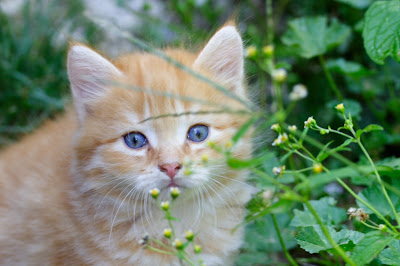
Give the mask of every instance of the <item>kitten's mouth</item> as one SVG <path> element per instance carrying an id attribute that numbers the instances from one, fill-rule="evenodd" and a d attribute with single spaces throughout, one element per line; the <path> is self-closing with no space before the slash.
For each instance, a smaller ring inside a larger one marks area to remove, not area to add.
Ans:
<path id="1" fill-rule="evenodd" d="M 173 181 L 171 181 L 168 186 L 168 188 L 173 187 L 181 187 Z"/>

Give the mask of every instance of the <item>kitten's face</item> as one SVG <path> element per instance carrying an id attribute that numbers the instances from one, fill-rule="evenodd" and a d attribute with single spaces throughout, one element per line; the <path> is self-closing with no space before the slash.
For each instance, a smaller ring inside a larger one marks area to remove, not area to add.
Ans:
<path id="1" fill-rule="evenodd" d="M 78 105 L 78 114 L 81 118 L 81 126 L 77 143 L 77 163 L 79 171 L 86 180 L 83 189 L 118 197 L 125 197 L 148 194 L 150 189 L 159 188 L 165 196 L 171 187 L 179 187 L 183 195 L 193 195 L 205 190 L 216 193 L 219 187 L 224 187 L 238 177 L 236 172 L 229 171 L 223 160 L 223 156 L 210 147 L 210 141 L 224 148 L 247 117 L 230 114 L 194 114 L 198 112 L 211 111 L 221 108 L 191 101 L 185 101 L 177 98 L 153 95 L 149 90 L 190 97 L 236 109 L 243 109 L 242 106 L 214 88 L 157 57 L 149 54 L 136 54 L 123 57 L 114 63 L 119 72 L 113 75 L 113 79 L 119 83 L 147 89 L 142 91 L 132 90 L 116 85 L 106 88 L 100 97 L 85 103 L 84 114 L 80 113 Z M 165 51 L 170 56 L 223 84 L 225 80 L 212 72 L 209 67 L 205 67 L 204 63 L 195 64 L 202 58 L 179 50 Z M 234 148 L 234 154 L 241 158 L 250 156 L 250 145 L 242 141 Z M 178 116 L 168 116 L 168 114 L 182 114 Z M 225 85 L 235 87 L 230 82 Z M 236 87 L 237 91 L 244 89 Z M 228 67 L 232 67 L 230 61 Z"/>

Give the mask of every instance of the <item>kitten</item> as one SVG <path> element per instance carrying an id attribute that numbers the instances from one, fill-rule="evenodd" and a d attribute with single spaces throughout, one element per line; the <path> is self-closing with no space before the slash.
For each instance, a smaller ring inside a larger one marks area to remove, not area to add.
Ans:
<path id="1" fill-rule="evenodd" d="M 169 226 L 163 218 L 163 213 L 151 197 L 149 190 L 159 188 L 161 200 L 169 200 L 169 187 L 178 187 L 181 192 L 173 209 L 173 215 L 181 220 L 173 223 L 178 237 L 189 229 L 199 233 L 194 241 L 202 247 L 201 257 L 207 265 L 228 265 L 241 244 L 243 231 L 230 232 L 243 218 L 245 202 L 250 198 L 250 189 L 245 184 L 246 172 L 233 171 L 224 163 L 223 156 L 206 144 L 211 141 L 224 147 L 247 118 L 233 114 L 190 114 L 154 118 L 160 115 L 215 110 L 215 106 L 153 94 L 149 91 L 131 90 L 120 85 L 125 84 L 156 91 L 191 97 L 237 109 L 243 109 L 242 105 L 206 83 L 152 54 L 138 53 L 123 56 L 112 63 L 85 45 L 72 45 L 68 55 L 68 71 L 75 108 L 56 120 L 48 122 L 34 133 L 0 153 L 0 265 L 180 265 L 177 257 L 161 254 L 142 247 L 139 242 L 147 234 L 166 243 L 162 230 Z M 179 49 L 165 49 L 165 54 L 229 89 L 233 93 L 245 99 L 242 40 L 234 25 L 227 24 L 214 35 L 198 55 Z M 235 147 L 233 154 L 239 158 L 249 158 L 251 153 L 250 136 L 245 136 Z M 185 174 L 182 168 L 189 166 L 191 174 Z M 208 156 L 208 163 L 202 163 L 202 156 Z M 183 165 L 186 160 L 192 162 L 187 166 Z"/>

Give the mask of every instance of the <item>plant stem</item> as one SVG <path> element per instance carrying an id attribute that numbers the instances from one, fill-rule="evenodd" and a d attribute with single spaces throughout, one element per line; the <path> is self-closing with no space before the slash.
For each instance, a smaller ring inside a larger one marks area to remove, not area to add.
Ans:
<path id="1" fill-rule="evenodd" d="M 356 140 L 361 149 L 369 162 L 371 165 L 379 183 L 381 187 L 382 191 L 390 206 L 395 218 L 398 225 L 400 225 L 400 219 L 397 214 L 396 210 L 389 196 L 383 183 L 379 173 L 373 161 L 369 155 L 369 154 L 363 145 L 360 139 L 355 137 Z M 356 134 L 352 128 L 351 131 L 352 132 L 354 136 L 356 136 Z"/>
<path id="2" fill-rule="evenodd" d="M 274 26 L 273 15 L 272 0 L 266 0 L 266 5 L 267 29 L 268 29 L 267 34 L 267 40 L 268 44 L 272 44 L 273 43 L 274 35 Z"/>
<path id="3" fill-rule="evenodd" d="M 175 250 L 169 246 L 168 246 L 162 242 L 157 239 L 153 238 L 152 237 L 151 241 L 155 242 L 159 245 L 165 248 L 166 249 L 170 250 L 172 252 L 176 251 Z"/>
<path id="4" fill-rule="evenodd" d="M 298 155 L 303 158 L 312 162 L 314 162 L 314 160 L 309 157 L 308 157 L 305 155 L 301 153 L 297 150 L 294 150 L 294 153 Z"/>
<path id="5" fill-rule="evenodd" d="M 338 160 L 344 164 L 349 166 L 360 173 L 364 175 L 368 175 L 369 171 L 361 169 L 363 168 L 348 159 L 337 152 L 336 151 L 332 151 L 329 147 L 324 150 L 331 156 Z M 325 148 L 323 147 L 325 146 L 318 141 L 308 136 L 301 134 L 301 136 L 306 142 L 317 148 L 321 149 Z M 392 191 L 396 194 L 400 196 L 400 190 L 387 183 L 383 182 L 386 188 Z M 296 133 L 296 135 L 300 135 L 299 133 Z"/>
<path id="6" fill-rule="evenodd" d="M 324 130 L 328 130 L 326 131 L 332 132 L 345 137 L 348 138 L 353 139 L 353 137 L 352 136 L 342 132 L 338 130 L 330 129 L 326 129 L 319 126 L 317 126 L 318 131 L 319 130 L 323 129 Z"/>
<path id="7" fill-rule="evenodd" d="M 315 218 L 317 222 L 320 226 L 325 236 L 332 246 L 343 259 L 346 263 L 353 266 L 357 266 L 347 255 L 341 247 L 334 241 L 325 225 L 322 222 L 320 218 L 314 208 L 310 203 L 309 201 L 305 201 L 304 203 L 305 203 L 307 207 Z"/>
<path id="8" fill-rule="evenodd" d="M 290 263 L 291 265 L 298 266 L 298 265 L 291 255 L 290 254 L 287 249 L 284 242 L 282 237 L 280 231 L 276 218 L 274 214 L 271 214 L 271 216 L 273 220 L 274 226 L 276 231 L 281 245 L 283 250 L 286 257 Z"/>
<path id="9" fill-rule="evenodd" d="M 175 255 L 177 254 L 173 253 L 166 251 L 156 248 L 155 248 L 151 246 L 147 246 L 146 248 L 154 251 L 158 253 L 170 255 Z"/>
<path id="10" fill-rule="evenodd" d="M 273 88 L 275 89 L 276 97 L 276 101 L 278 105 L 278 110 L 280 114 L 284 114 L 285 112 L 283 100 L 282 91 L 282 84 L 277 82 L 273 82 Z M 279 123 L 282 124 L 284 123 L 285 116 L 280 115 L 278 118 L 279 118 Z"/>
<path id="11" fill-rule="evenodd" d="M 360 197 L 344 182 L 340 179 L 341 178 L 336 177 L 336 181 L 350 193 L 353 197 L 361 202 L 370 209 L 379 217 L 395 232 L 397 232 L 397 230 L 393 226 L 379 211 L 374 208 L 367 202 Z M 307 154 L 311 157 L 306 159 L 311 160 L 315 163 L 317 163 L 317 161 L 312 155 L 309 151 Z M 324 171 L 328 173 L 330 173 L 329 169 L 323 167 Z M 307 152 L 308 151 L 302 144 L 302 149 L 306 151 Z M 306 156 L 302 154 L 302 157 L 305 158 Z"/>
<path id="12" fill-rule="evenodd" d="M 326 77 L 330 86 L 338 99 L 338 100 L 343 101 L 343 98 L 340 92 L 335 83 L 329 70 L 327 69 L 324 57 L 321 55 L 318 56 L 318 57 L 325 74 Z"/>
<path id="13" fill-rule="evenodd" d="M 291 173 L 293 174 L 305 172 L 309 171 L 313 169 L 313 167 L 306 167 L 308 168 L 304 168 L 299 170 L 285 170 L 285 173 Z"/>
<path id="14" fill-rule="evenodd" d="M 278 181 L 266 173 L 257 169 L 253 168 L 251 171 L 261 177 L 264 178 L 275 185 L 281 189 L 285 191 L 293 191 L 290 187 L 282 184 Z M 297 195 L 297 196 L 301 197 L 298 195 Z"/>
<path id="15" fill-rule="evenodd" d="M 340 179 L 341 178 L 336 177 L 336 181 L 349 192 L 352 196 L 358 200 L 371 210 L 383 221 L 395 232 L 397 232 L 396 228 L 377 210 L 373 207 L 367 202 L 361 198 L 349 187 L 348 187 L 346 183 Z"/>
<path id="16" fill-rule="evenodd" d="M 370 225 L 365 222 L 360 220 L 361 223 L 366 226 L 375 230 L 379 230 L 379 227 L 374 226 Z"/>

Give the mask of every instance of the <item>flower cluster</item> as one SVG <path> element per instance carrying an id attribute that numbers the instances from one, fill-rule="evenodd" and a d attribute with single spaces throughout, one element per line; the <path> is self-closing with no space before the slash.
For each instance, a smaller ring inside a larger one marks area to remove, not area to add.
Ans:
<path id="1" fill-rule="evenodd" d="M 285 69 L 281 68 L 277 69 L 272 70 L 271 74 L 272 78 L 275 82 L 281 83 L 285 81 L 287 77 L 287 71 Z"/>
<path id="2" fill-rule="evenodd" d="M 313 116 L 309 117 L 304 123 L 304 128 L 310 128 L 316 126 L 316 121 L 313 117 Z"/>
<path id="3" fill-rule="evenodd" d="M 335 107 L 340 113 L 344 114 L 345 108 L 343 103 L 341 103 L 335 106 Z"/>
<path id="4" fill-rule="evenodd" d="M 360 221 L 364 222 L 369 219 L 369 214 L 368 214 L 361 208 L 355 209 L 357 208 L 351 207 L 347 210 L 347 214 L 349 215 L 349 219 L 356 218 Z"/>
<path id="5" fill-rule="evenodd" d="M 276 123 L 272 125 L 271 128 L 273 130 L 278 133 L 282 132 L 281 131 L 281 128 L 279 124 L 277 123 Z"/>
<path id="6" fill-rule="evenodd" d="M 262 52 L 265 56 L 270 57 L 274 54 L 274 46 L 272 45 L 267 45 L 262 48 Z"/>
<path id="7" fill-rule="evenodd" d="M 297 126 L 295 125 L 290 125 L 289 127 L 288 125 L 288 130 L 291 132 L 295 132 L 297 130 Z"/>
<path id="8" fill-rule="evenodd" d="M 266 206 L 270 205 L 270 203 L 274 195 L 274 192 L 271 190 L 268 189 L 263 192 L 262 192 L 260 196 L 261 196 L 263 202 Z"/>
<path id="9" fill-rule="evenodd" d="M 312 168 L 314 173 L 321 173 L 323 171 L 323 167 L 321 163 L 316 163 L 312 166 L 314 167 Z"/>
<path id="10" fill-rule="evenodd" d="M 153 188 L 155 189 L 151 189 L 149 192 L 154 199 L 157 199 L 159 195 L 160 191 L 158 188 Z"/>
<path id="11" fill-rule="evenodd" d="M 172 199 L 176 199 L 180 194 L 180 192 L 179 188 L 175 187 L 171 187 L 170 190 L 170 194 L 172 198 Z"/>
<path id="12" fill-rule="evenodd" d="M 277 167 L 273 167 L 272 171 L 275 175 L 280 176 L 282 176 L 286 169 L 286 167 L 284 164 L 283 166 Z"/>
<path id="13" fill-rule="evenodd" d="M 308 91 L 306 87 L 302 84 L 298 84 L 294 86 L 292 91 L 289 95 L 289 99 L 293 101 L 297 101 L 306 98 L 308 95 Z"/>
<path id="14" fill-rule="evenodd" d="M 169 210 L 170 205 L 169 201 L 162 201 L 160 205 L 162 210 L 167 211 Z"/>
<path id="15" fill-rule="evenodd" d="M 202 250 L 200 245 L 195 245 L 194 243 L 195 235 L 192 230 L 185 231 L 184 236 L 187 242 L 176 237 L 172 221 L 177 220 L 177 218 L 173 217 L 171 212 L 174 201 L 179 197 L 181 193 L 178 187 L 171 187 L 169 191 L 172 201 L 165 201 L 159 202 L 158 197 L 161 191 L 157 188 L 149 189 L 149 194 L 153 197 L 164 213 L 169 226 L 168 228 L 163 229 L 163 236 L 167 239 L 169 244 L 164 244 L 158 240 L 152 239 L 147 235 L 139 240 L 139 244 L 145 248 L 150 249 L 154 251 L 163 253 L 167 251 L 151 246 L 150 242 L 154 241 L 165 248 L 167 250 L 171 250 L 171 246 L 175 252 L 171 252 L 171 255 L 175 255 L 181 258 L 187 257 L 184 260 L 189 261 L 192 259 L 185 250 L 191 243 L 194 253 L 199 254 Z M 205 265 L 201 259 L 198 265 Z"/>
<path id="16" fill-rule="evenodd" d="M 256 47 L 252 45 L 250 46 L 248 46 L 245 50 L 245 57 L 252 59 L 253 59 L 257 56 L 258 52 Z"/>
<path id="17" fill-rule="evenodd" d="M 257 47 L 253 45 L 251 45 L 247 47 L 244 52 L 244 56 L 250 59 L 256 59 L 259 54 Z M 263 47 L 262 48 L 261 50 L 262 54 L 260 55 L 267 57 L 265 58 L 269 58 L 273 56 L 275 50 L 273 45 L 267 45 Z"/>
<path id="18" fill-rule="evenodd" d="M 284 134 L 279 134 L 277 138 L 276 138 L 272 144 L 272 146 L 279 146 L 287 142 L 288 141 L 288 137 L 287 133 L 282 133 Z"/>

